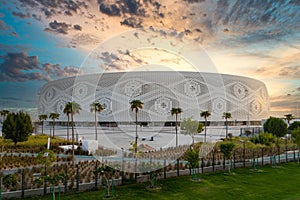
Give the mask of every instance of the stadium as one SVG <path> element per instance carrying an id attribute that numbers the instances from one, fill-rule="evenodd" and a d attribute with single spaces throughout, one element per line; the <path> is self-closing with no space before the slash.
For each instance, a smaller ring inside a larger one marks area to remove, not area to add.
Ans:
<path id="1" fill-rule="evenodd" d="M 67 121 L 67 117 L 63 112 L 66 103 L 70 101 L 75 101 L 81 105 L 82 111 L 74 117 L 77 123 L 92 123 L 94 120 L 94 115 L 90 111 L 90 104 L 96 101 L 103 105 L 104 110 L 98 114 L 98 120 L 101 125 L 108 124 L 121 125 L 133 123 L 135 120 L 135 114 L 130 108 L 129 102 L 134 99 L 140 100 L 144 103 L 143 109 L 139 110 L 138 120 L 149 126 L 166 125 L 175 121 L 175 117 L 171 115 L 170 110 L 174 107 L 180 107 L 183 111 L 179 119 L 192 118 L 203 122 L 204 118 L 200 118 L 200 112 L 207 110 L 211 112 L 209 119 L 211 125 L 224 124 L 223 113 L 228 111 L 233 117 L 229 120 L 236 125 L 244 125 L 248 123 L 252 125 L 259 125 L 261 121 L 269 116 L 269 101 L 268 92 L 264 83 L 258 80 L 246 77 L 224 74 L 197 72 L 171 71 L 134 71 L 130 72 L 108 72 L 100 74 L 92 74 L 66 78 L 49 82 L 42 87 L 39 93 L 39 103 L 38 114 L 48 114 L 52 112 L 56 112 L 60 114 L 58 122 L 62 124 Z"/>

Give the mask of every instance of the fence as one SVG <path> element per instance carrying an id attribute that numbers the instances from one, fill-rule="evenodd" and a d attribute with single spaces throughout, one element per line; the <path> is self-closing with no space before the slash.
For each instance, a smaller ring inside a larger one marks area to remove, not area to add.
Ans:
<path id="1" fill-rule="evenodd" d="M 24 168 L 2 170 L 0 175 L 3 177 L 8 174 L 14 174 L 17 180 L 16 185 L 5 187 L 3 182 L 0 177 L 0 200 L 2 191 L 2 198 L 20 198 L 30 196 L 49 194 L 52 185 L 56 191 L 61 190 L 62 192 L 75 191 L 82 191 L 96 189 L 102 186 L 102 178 L 93 172 L 101 165 L 101 161 L 95 160 L 78 162 L 75 166 L 70 162 L 60 162 L 49 167 L 41 166 L 35 166 Z M 171 177 L 191 174 L 191 171 L 188 167 L 187 162 L 180 159 L 178 164 L 175 160 L 157 160 L 152 156 L 158 153 L 153 152 L 153 154 L 149 154 L 149 160 L 145 159 L 139 162 L 137 166 L 142 169 L 136 177 L 128 168 L 133 168 L 130 158 L 119 160 L 105 160 L 106 163 L 119 169 L 125 169 L 125 172 L 119 171 L 114 175 L 115 185 L 120 185 L 128 183 L 138 182 L 138 183 L 148 181 L 149 176 L 145 175 L 148 169 L 143 169 L 141 168 L 145 167 L 145 163 L 151 162 L 156 166 L 161 166 L 163 170 L 158 178 L 163 179 Z M 284 146 L 285 147 L 262 148 L 251 149 L 241 148 L 235 149 L 232 159 L 232 168 L 245 167 L 254 167 L 271 164 L 278 164 L 282 162 L 297 161 L 299 160 L 299 152 L 296 147 L 292 147 Z M 204 158 L 200 160 L 197 170 L 199 173 L 214 172 L 222 170 L 229 166 L 218 149 L 214 149 Z M 53 184 L 46 181 L 42 182 L 38 181 L 40 177 L 47 175 L 51 177 L 58 173 L 62 173 L 66 175 L 64 180 Z"/>

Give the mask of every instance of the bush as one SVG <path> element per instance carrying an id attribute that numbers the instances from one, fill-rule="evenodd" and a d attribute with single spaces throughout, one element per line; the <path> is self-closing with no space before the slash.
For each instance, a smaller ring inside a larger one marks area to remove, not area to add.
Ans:
<path id="1" fill-rule="evenodd" d="M 7 188 L 9 188 L 11 185 L 11 187 L 15 187 L 17 184 L 17 179 L 15 174 L 9 174 L 4 176 L 2 182 L 3 180 L 3 185 Z"/>
<path id="2" fill-rule="evenodd" d="M 276 141 L 276 137 L 271 133 L 260 133 L 259 135 L 254 137 L 250 139 L 251 142 L 255 144 L 260 144 L 268 146 L 270 146 L 270 145 L 275 143 Z"/>
<path id="3" fill-rule="evenodd" d="M 296 121 L 292 123 L 291 123 L 288 128 L 288 129 L 292 131 L 292 130 L 296 130 L 299 126 L 300 128 L 300 121 Z"/>

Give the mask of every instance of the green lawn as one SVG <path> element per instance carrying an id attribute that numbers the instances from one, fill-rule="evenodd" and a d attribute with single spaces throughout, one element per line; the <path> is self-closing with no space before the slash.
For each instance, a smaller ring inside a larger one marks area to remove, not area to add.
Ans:
<path id="1" fill-rule="evenodd" d="M 253 171 L 249 169 L 235 169 L 233 174 L 229 176 L 225 172 L 205 174 L 202 178 L 202 182 L 192 182 L 190 176 L 171 178 L 164 180 L 159 180 L 159 183 L 162 184 L 162 191 L 150 192 L 145 189 L 147 184 L 141 184 L 122 186 L 116 187 L 116 199 L 153 199 L 157 200 L 162 199 L 174 199 L 178 200 L 185 199 L 243 199 L 291 199 L 300 199 L 300 192 L 299 188 L 300 176 L 300 165 L 293 163 L 282 164 L 277 168 L 273 168 L 269 166 L 261 168 L 257 171 Z M 103 191 L 94 191 L 90 192 L 62 194 L 61 199 L 78 199 L 83 200 L 98 199 L 102 199 Z M 45 197 L 34 198 L 36 199 L 49 199 L 49 196 Z"/>

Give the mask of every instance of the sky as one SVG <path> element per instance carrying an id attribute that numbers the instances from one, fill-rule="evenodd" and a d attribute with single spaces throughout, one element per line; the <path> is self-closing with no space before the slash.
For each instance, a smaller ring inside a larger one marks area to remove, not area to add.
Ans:
<path id="1" fill-rule="evenodd" d="M 142 66 L 150 70 L 156 70 L 167 66 L 175 70 L 187 71 L 191 69 L 189 64 L 193 57 L 198 57 L 196 50 L 201 49 L 214 65 L 213 70 L 222 73 L 251 77 L 263 81 L 267 86 L 271 103 L 271 114 L 280 115 L 292 112 L 299 117 L 300 98 L 300 0 L 265 0 L 261 1 L 251 0 L 232 0 L 228 1 L 204 0 L 55 0 L 0 0 L 0 109 L 19 109 L 36 111 L 38 103 L 38 93 L 40 88 L 49 81 L 76 75 L 107 71 L 128 71 L 138 69 Z M 204 62 L 198 69 L 205 71 L 210 71 Z M 123 40 L 130 34 L 134 34 L 133 40 Z M 160 47 L 158 48 L 148 48 L 147 42 Z M 105 63 L 105 69 L 101 68 Z"/>

